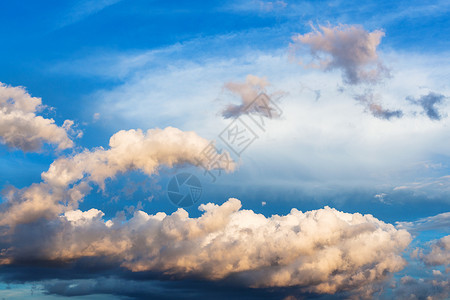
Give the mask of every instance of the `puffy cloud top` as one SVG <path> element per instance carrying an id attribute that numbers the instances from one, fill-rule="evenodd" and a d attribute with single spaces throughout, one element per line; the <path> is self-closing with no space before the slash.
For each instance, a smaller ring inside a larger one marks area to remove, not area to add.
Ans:
<path id="1" fill-rule="evenodd" d="M 149 175 L 154 174 L 160 165 L 165 165 L 170 167 L 187 163 L 195 166 L 206 159 L 201 153 L 208 146 L 209 141 L 199 136 L 194 132 L 184 132 L 174 127 L 168 127 L 164 129 L 152 129 L 145 132 L 138 130 L 119 131 L 110 138 L 109 149 L 98 148 L 92 151 L 85 151 L 72 157 L 60 158 L 52 163 L 48 171 L 42 174 L 44 181 L 54 186 L 65 186 L 82 179 L 86 176 L 88 180 L 94 182 L 103 187 L 105 179 L 112 177 L 119 172 L 125 172 L 131 170 L 138 169 Z M 235 165 L 232 161 L 228 164 L 223 160 L 220 166 L 227 171 L 234 171 Z"/>
<path id="2" fill-rule="evenodd" d="M 35 115 L 42 106 L 41 99 L 30 95 L 21 87 L 10 87 L 0 82 L 0 141 L 12 148 L 18 148 L 24 151 L 38 151 L 41 147 L 43 142 L 58 145 L 58 149 L 62 150 L 73 146 L 73 141 L 69 138 L 65 129 L 56 125 L 53 119 L 48 119 Z"/>
<path id="3" fill-rule="evenodd" d="M 11 189 L 4 197 L 9 200 L 0 205 L 0 225 L 6 225 L 13 227 L 17 224 L 33 222 L 40 218 L 52 218 L 60 212 L 77 208 L 79 203 L 91 190 L 90 183 L 95 183 L 103 189 L 105 184 L 105 180 L 113 177 L 120 172 L 124 173 L 133 170 L 140 170 L 149 175 L 155 174 L 162 165 L 170 167 L 186 164 L 195 165 L 202 165 L 227 171 L 232 171 L 236 168 L 227 151 L 220 154 L 228 156 L 229 160 L 222 159 L 215 165 L 208 164 L 206 156 L 201 153 L 211 143 L 194 132 L 185 132 L 173 127 L 168 127 L 164 129 L 152 129 L 145 132 L 138 130 L 119 131 L 110 138 L 109 149 L 98 148 L 91 151 L 87 150 L 72 156 L 59 158 L 52 163 L 48 170 L 41 175 L 44 181 L 21 190 Z"/>
<path id="4" fill-rule="evenodd" d="M 65 261 L 91 256 L 108 256 L 122 266 L 134 271 L 153 271 L 179 278 L 194 276 L 212 280 L 235 278 L 242 284 L 252 287 L 278 287 L 297 286 L 305 292 L 328 293 L 350 290 L 354 292 L 371 291 L 374 286 L 390 274 L 403 268 L 405 263 L 400 254 L 410 241 L 410 235 L 369 215 L 344 213 L 328 207 L 304 213 L 294 208 L 288 215 L 267 217 L 249 210 L 242 210 L 240 201 L 233 198 L 221 205 L 209 203 L 199 206 L 204 213 L 198 218 L 190 218 L 186 210 L 180 209 L 171 215 L 160 213 L 149 215 L 142 211 L 135 212 L 133 217 L 126 222 L 119 219 L 103 221 L 102 212 L 95 209 L 85 212 L 77 210 L 67 212 L 56 221 L 50 221 L 41 228 L 41 232 L 50 232 L 45 240 L 37 238 L 27 239 L 27 246 L 22 248 L 11 247 L 3 254 L 9 263 L 31 258 L 41 260 Z M 26 226 L 15 231 L 16 236 L 30 234 Z"/>

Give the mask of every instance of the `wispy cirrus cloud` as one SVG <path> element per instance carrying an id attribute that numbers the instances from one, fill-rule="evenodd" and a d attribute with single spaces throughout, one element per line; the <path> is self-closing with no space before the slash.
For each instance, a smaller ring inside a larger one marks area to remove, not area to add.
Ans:
<path id="1" fill-rule="evenodd" d="M 82 0 L 72 7 L 70 11 L 65 15 L 58 25 L 59 28 L 65 27 L 72 24 L 76 23 L 94 14 L 99 12 L 108 7 L 123 0 Z"/>
<path id="2" fill-rule="evenodd" d="M 397 228 L 405 229 L 411 232 L 417 232 L 429 230 L 448 231 L 450 230 L 450 212 L 445 212 L 447 213 L 442 213 L 437 215 L 424 218 L 411 222 L 397 222 L 396 224 Z"/>

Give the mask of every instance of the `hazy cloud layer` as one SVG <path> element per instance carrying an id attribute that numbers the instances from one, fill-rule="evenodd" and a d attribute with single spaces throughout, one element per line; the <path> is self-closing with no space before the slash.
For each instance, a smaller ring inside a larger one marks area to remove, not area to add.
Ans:
<path id="1" fill-rule="evenodd" d="M 0 83 L 0 142 L 12 148 L 17 148 L 27 152 L 39 150 L 44 142 L 57 145 L 60 150 L 72 147 L 73 143 L 67 134 L 66 129 L 70 129 L 74 121 L 66 120 L 65 125 L 65 129 L 56 125 L 53 119 L 46 119 L 35 114 L 42 108 L 42 103 L 40 98 L 34 97 L 27 93 L 25 89 L 21 87 L 13 87 Z"/>
<path id="2" fill-rule="evenodd" d="M 198 208 L 204 212 L 200 218 L 190 218 L 185 210 L 179 209 L 171 215 L 160 213 L 149 215 L 142 211 L 136 211 L 133 217 L 126 222 L 120 218 L 104 221 L 102 212 L 96 209 L 67 211 L 54 220 L 19 226 L 8 235 L 1 238 L 3 264 L 14 263 L 26 260 L 39 260 L 59 262 L 76 260 L 85 257 L 107 257 L 121 266 L 134 271 L 151 271 L 177 278 L 203 278 L 209 280 L 220 280 L 232 276 L 246 287 L 284 287 L 297 286 L 301 291 L 317 293 L 332 293 L 349 290 L 362 296 L 370 296 L 375 290 L 375 286 L 387 278 L 393 272 L 401 270 L 406 264 L 400 254 L 410 242 L 410 235 L 369 215 L 343 213 L 329 207 L 304 213 L 295 209 L 285 216 L 274 216 L 267 218 L 250 210 L 241 210 L 241 202 L 236 199 L 230 199 L 222 205 L 207 203 Z"/>
<path id="3" fill-rule="evenodd" d="M 393 290 L 396 299 L 449 299 L 450 293 L 450 234 L 440 239 L 429 242 L 425 248 L 416 248 L 411 255 L 411 259 L 418 259 L 419 269 L 414 271 L 414 277 L 408 275 L 404 276 L 397 282 L 395 282 Z"/>
<path id="4" fill-rule="evenodd" d="M 293 37 L 293 49 L 308 46 L 314 61 L 306 66 L 328 70 L 339 69 L 343 71 L 343 79 L 345 83 L 352 85 L 363 83 L 377 83 L 385 77 L 390 75 L 388 69 L 383 65 L 378 56 L 377 49 L 385 32 L 378 30 L 369 32 L 360 26 L 340 25 L 335 27 L 327 26 L 319 26 L 319 29 L 313 27 L 313 31 L 303 35 L 300 34 Z"/>
<path id="5" fill-rule="evenodd" d="M 416 99 L 412 97 L 407 97 L 406 99 L 412 103 L 419 105 L 423 108 L 425 114 L 432 120 L 439 120 L 443 117 L 436 106 L 443 103 L 443 102 L 446 98 L 444 95 L 431 92 L 429 94 L 420 96 L 418 99 Z"/>

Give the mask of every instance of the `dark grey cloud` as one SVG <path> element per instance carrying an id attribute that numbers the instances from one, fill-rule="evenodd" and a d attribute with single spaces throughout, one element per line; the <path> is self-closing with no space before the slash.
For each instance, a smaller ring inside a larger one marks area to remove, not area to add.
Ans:
<path id="1" fill-rule="evenodd" d="M 403 274 L 411 274 L 402 276 L 402 277 L 387 284 L 385 290 L 391 290 L 395 299 L 449 299 L 450 293 L 450 236 L 446 236 L 440 239 L 427 242 L 421 242 L 419 247 L 412 251 L 409 258 L 410 262 L 408 267 Z M 440 220 L 448 218 L 443 214 L 433 217 L 421 219 L 415 222 L 415 226 L 419 228 L 421 227 L 434 229 L 436 227 L 429 224 L 435 222 L 442 223 Z M 392 299 L 392 295 L 386 294 L 380 299 Z"/>
<path id="2" fill-rule="evenodd" d="M 366 111 L 370 112 L 374 117 L 381 119 L 390 120 L 393 118 L 402 118 L 403 114 L 402 110 L 392 110 L 384 108 L 379 102 L 376 95 L 374 95 L 371 91 L 367 91 L 363 94 L 355 95 L 354 98 L 356 100 L 365 107 Z"/>
<path id="3" fill-rule="evenodd" d="M 91 257 L 69 262 L 54 262 L 33 260 L 0 267 L 0 280 L 7 284 L 19 284 L 32 283 L 43 287 L 43 294 L 67 297 L 101 295 L 110 295 L 112 299 L 125 297 L 132 299 L 242 299 L 254 300 L 265 299 L 271 300 L 280 299 L 316 299 L 340 299 L 349 297 L 349 293 L 345 291 L 332 295 L 323 295 L 301 291 L 298 287 L 266 288 L 255 289 L 244 286 L 239 277 L 232 276 L 220 281 L 211 281 L 193 278 L 180 280 L 164 274 L 152 272 L 133 272 L 113 265 L 106 257 Z"/>
<path id="4" fill-rule="evenodd" d="M 161 213 L 150 215 L 138 210 L 126 223 L 120 216 L 107 221 L 103 219 L 103 213 L 96 209 L 67 211 L 61 216 L 51 219 L 42 218 L 33 222 L 21 223 L 6 229 L 0 236 L 0 262 L 5 265 L 38 266 L 60 268 L 69 274 L 80 274 L 80 279 L 92 279 L 85 273 L 109 272 L 131 274 L 150 274 L 154 279 L 188 282 L 192 280 L 210 281 L 211 285 L 222 284 L 248 292 L 274 291 L 277 295 L 275 299 L 284 291 L 294 287 L 302 294 L 339 294 L 345 291 L 357 296 L 375 292 L 378 283 L 388 279 L 390 275 L 402 269 L 405 264 L 400 252 L 410 243 L 410 235 L 369 215 L 349 214 L 326 207 L 322 209 L 304 213 L 294 209 L 287 215 L 267 218 L 250 210 L 241 210 L 241 202 L 236 199 L 231 199 L 221 205 L 203 204 L 199 207 L 204 213 L 198 218 L 190 218 L 185 210 L 181 209 L 171 215 Z M 105 292 L 105 285 L 82 280 L 79 292 L 71 288 L 72 284 L 49 284 L 49 290 L 74 296 L 83 293 Z M 368 253 L 362 261 L 357 252 L 362 248 Z M 29 278 L 37 276 L 34 271 L 19 275 Z M 54 279 L 48 272 L 44 272 L 49 280 Z M 369 276 L 357 276 L 357 274 L 372 274 Z"/>
<path id="5" fill-rule="evenodd" d="M 423 109 L 425 114 L 432 120 L 441 120 L 443 116 L 442 115 L 439 111 L 438 107 L 436 107 L 437 105 L 442 104 L 444 99 L 446 99 L 446 96 L 437 93 L 431 92 L 429 94 L 420 96 L 418 99 L 416 99 L 412 97 L 407 97 L 406 99 L 412 103 L 418 105 L 420 105 Z"/>

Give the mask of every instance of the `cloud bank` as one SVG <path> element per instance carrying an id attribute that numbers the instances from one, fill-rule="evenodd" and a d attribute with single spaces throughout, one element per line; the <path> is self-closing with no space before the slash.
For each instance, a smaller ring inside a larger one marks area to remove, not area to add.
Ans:
<path id="1" fill-rule="evenodd" d="M 377 30 L 369 32 L 360 26 L 340 25 L 335 27 L 327 26 L 319 26 L 319 29 L 313 28 L 312 32 L 302 35 L 300 34 L 292 38 L 294 42 L 292 46 L 294 49 L 299 48 L 308 47 L 313 58 L 313 62 L 307 66 L 329 70 L 338 69 L 343 71 L 342 77 L 345 83 L 352 85 L 363 83 L 377 83 L 385 77 L 390 75 L 388 69 L 383 65 L 378 56 L 377 48 L 385 34 L 383 31 Z"/>
<path id="2" fill-rule="evenodd" d="M 66 128 L 60 127 L 56 125 L 53 119 L 46 119 L 35 114 L 42 108 L 42 103 L 40 98 L 34 97 L 27 93 L 23 87 L 10 87 L 0 82 L 0 142 L 6 144 L 8 147 L 20 149 L 27 152 L 32 152 L 40 150 L 43 143 L 55 144 L 59 150 L 70 148 L 73 146 L 73 142 L 67 135 L 66 129 L 70 129 L 71 125 L 73 125 L 73 121 L 65 120 Z"/>
<path id="3" fill-rule="evenodd" d="M 400 230 L 369 215 L 343 213 L 329 207 L 307 212 L 292 209 L 290 213 L 284 216 L 275 215 L 267 218 L 250 210 L 242 210 L 240 201 L 232 198 L 220 206 L 212 203 L 204 204 L 198 208 L 205 213 L 198 218 L 190 218 L 185 210 L 179 209 L 171 215 L 160 213 L 150 215 L 142 211 L 136 211 L 133 217 L 125 222 L 119 217 L 105 221 L 102 212 L 96 209 L 67 211 L 59 217 L 50 221 L 21 225 L 8 235 L 1 238 L 3 264 L 12 264 L 27 260 L 40 261 L 68 262 L 86 257 L 106 257 L 121 266 L 134 272 L 153 271 L 174 278 L 202 278 L 208 280 L 218 280 L 234 278 L 242 285 L 255 288 L 280 287 L 298 287 L 301 291 L 315 293 L 333 293 L 341 291 L 348 291 L 367 296 L 375 291 L 375 286 L 406 265 L 400 254 L 412 239 L 406 231 Z"/>

